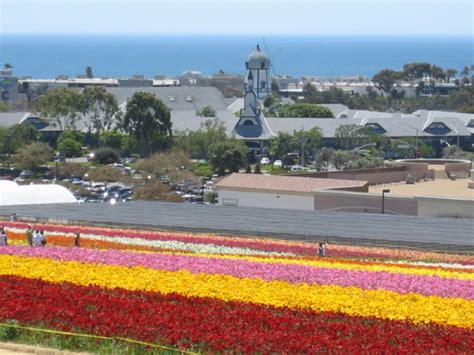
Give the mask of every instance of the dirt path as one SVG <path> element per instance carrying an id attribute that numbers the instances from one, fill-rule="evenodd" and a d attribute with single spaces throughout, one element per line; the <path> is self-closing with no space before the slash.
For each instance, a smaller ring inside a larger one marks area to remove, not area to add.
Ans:
<path id="1" fill-rule="evenodd" d="M 47 348 L 38 346 L 27 345 L 12 343 L 0 343 L 0 355 L 29 355 L 33 354 L 38 355 L 88 355 L 92 353 L 64 351 L 51 348 Z"/>

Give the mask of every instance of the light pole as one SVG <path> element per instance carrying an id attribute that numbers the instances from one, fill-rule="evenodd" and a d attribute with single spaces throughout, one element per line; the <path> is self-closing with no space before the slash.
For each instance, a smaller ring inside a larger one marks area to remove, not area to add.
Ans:
<path id="1" fill-rule="evenodd" d="M 11 146 L 11 139 L 14 137 L 11 135 L 7 135 L 5 136 L 6 142 L 5 142 L 6 147 L 7 161 L 7 167 L 10 168 L 10 164 Z"/>
<path id="2" fill-rule="evenodd" d="M 302 152 L 301 157 L 302 155 L 301 164 L 304 168 L 305 165 L 304 152 L 305 154 L 304 149 L 305 139 L 306 138 L 302 137 Z"/>
<path id="3" fill-rule="evenodd" d="M 56 183 L 58 176 L 58 172 L 59 156 L 59 152 L 57 152 L 54 161 L 55 159 L 55 175 L 54 182 Z"/>
<path id="4" fill-rule="evenodd" d="M 390 189 L 383 189 L 382 192 L 382 214 L 384 214 L 385 210 L 385 193 L 390 193 Z"/>

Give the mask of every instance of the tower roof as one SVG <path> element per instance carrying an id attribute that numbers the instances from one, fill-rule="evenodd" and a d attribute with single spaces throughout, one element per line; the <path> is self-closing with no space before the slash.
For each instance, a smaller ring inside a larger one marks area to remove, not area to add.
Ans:
<path id="1" fill-rule="evenodd" d="M 270 63 L 271 63 L 270 59 L 264 52 L 260 50 L 260 46 L 258 44 L 256 48 L 256 49 L 250 53 L 247 59 L 246 64 L 246 68 L 249 69 L 269 69 L 270 67 Z"/>

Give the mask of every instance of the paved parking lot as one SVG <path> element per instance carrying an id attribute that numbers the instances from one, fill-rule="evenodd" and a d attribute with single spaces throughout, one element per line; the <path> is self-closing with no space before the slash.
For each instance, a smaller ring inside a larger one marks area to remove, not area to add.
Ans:
<path id="1" fill-rule="evenodd" d="M 436 250 L 474 252 L 474 220 L 468 219 L 440 218 L 348 213 L 303 211 L 236 207 L 211 206 L 160 202 L 133 201 L 114 205 L 104 203 L 90 204 L 64 204 L 0 207 L 0 216 L 8 216 L 14 212 L 20 217 L 33 217 L 41 220 L 54 219 L 73 222 L 150 227 L 165 229 L 184 230 L 230 234 L 276 237 L 291 240 L 306 240 L 315 242 L 322 239 L 341 242 L 376 245 L 408 246 L 421 247 Z"/>

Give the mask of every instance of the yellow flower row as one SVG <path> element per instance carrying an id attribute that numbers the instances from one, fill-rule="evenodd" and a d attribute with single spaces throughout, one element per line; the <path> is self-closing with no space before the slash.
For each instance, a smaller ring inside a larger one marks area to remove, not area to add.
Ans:
<path id="1" fill-rule="evenodd" d="M 423 296 L 416 294 L 407 294 L 403 295 L 383 290 L 363 290 L 358 288 L 326 285 L 291 284 L 280 281 L 267 282 L 259 279 L 239 278 L 225 275 L 193 274 L 184 270 L 173 272 L 136 267 L 132 268 L 117 266 L 55 261 L 48 259 L 11 256 L 0 256 L 0 275 L 14 275 L 60 283 L 65 282 L 86 286 L 95 285 L 105 288 L 120 288 L 131 290 L 153 291 L 166 294 L 174 292 L 186 296 L 210 297 L 228 301 L 240 301 L 266 305 L 323 311 L 340 312 L 351 315 L 403 320 L 409 320 L 415 323 L 425 323 L 432 322 L 474 329 L 474 302 L 458 298 L 443 298 L 435 296 Z"/>

